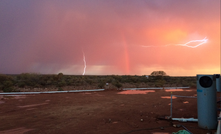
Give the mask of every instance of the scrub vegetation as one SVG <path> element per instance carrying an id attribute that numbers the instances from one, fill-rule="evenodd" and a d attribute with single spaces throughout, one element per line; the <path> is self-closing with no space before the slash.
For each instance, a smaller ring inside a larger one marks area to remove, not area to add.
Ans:
<path id="1" fill-rule="evenodd" d="M 0 91 L 6 92 L 19 91 L 40 91 L 57 90 L 61 91 L 66 90 L 97 89 L 102 88 L 113 90 L 124 88 L 131 88 L 154 87 L 185 86 L 196 87 L 196 76 L 182 77 L 175 77 L 166 75 L 162 70 L 162 75 L 156 75 L 156 72 L 148 76 L 144 75 L 143 76 L 131 75 L 100 75 L 102 76 L 94 75 L 63 75 L 62 73 L 51 75 L 31 73 L 24 73 L 16 75 L 10 75 L 0 74 Z"/>

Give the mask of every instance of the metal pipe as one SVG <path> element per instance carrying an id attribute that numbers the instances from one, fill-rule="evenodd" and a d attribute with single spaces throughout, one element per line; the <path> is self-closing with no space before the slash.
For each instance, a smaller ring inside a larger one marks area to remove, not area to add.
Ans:
<path id="1" fill-rule="evenodd" d="M 172 91 L 171 93 L 171 105 L 170 114 L 170 118 L 172 118 Z"/>
<path id="2" fill-rule="evenodd" d="M 121 90 L 141 90 L 154 89 L 186 89 L 191 87 L 149 87 L 147 88 L 124 88 Z"/>
<path id="3" fill-rule="evenodd" d="M 175 121 L 186 122 L 198 122 L 198 119 L 190 118 L 173 118 L 171 119 Z"/>
<path id="4" fill-rule="evenodd" d="M 171 117 L 173 121 L 173 119 L 176 120 L 183 121 L 184 122 L 188 121 L 192 119 L 195 119 L 192 121 L 196 121 L 197 123 L 198 119 L 191 118 L 187 119 L 181 118 L 172 118 L 172 98 L 173 96 L 177 97 L 190 98 L 197 98 L 194 96 L 185 96 L 173 95 L 171 91 L 171 99 L 170 112 L 170 119 Z M 185 120 L 182 120 L 183 119 Z"/>
<path id="5" fill-rule="evenodd" d="M 84 92 L 99 91 L 104 91 L 104 89 L 94 89 L 90 90 L 76 90 L 62 91 L 51 91 L 37 92 L 8 92 L 0 93 L 0 95 L 18 95 L 33 94 L 38 94 L 53 93 L 61 93 L 76 92 Z"/>
<path id="6" fill-rule="evenodd" d="M 188 130 L 185 126 L 181 125 L 183 128 L 191 134 L 194 134 Z"/>
<path id="7" fill-rule="evenodd" d="M 176 95 L 172 95 L 176 97 L 187 98 L 198 98 L 195 96 L 184 96 Z"/>

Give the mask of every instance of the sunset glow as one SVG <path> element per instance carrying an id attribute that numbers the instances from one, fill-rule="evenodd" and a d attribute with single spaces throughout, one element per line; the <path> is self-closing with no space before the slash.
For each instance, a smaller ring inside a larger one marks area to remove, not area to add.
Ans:
<path id="1" fill-rule="evenodd" d="M 220 1 L 196 0 L 192 1 L 152 0 L 132 0 L 122 1 L 112 0 L 113 1 L 86 0 L 77 1 L 61 0 L 34 0 L 30 1 L 22 0 L 17 1 L 13 0 L 0 0 L 0 7 L 1 10 L 0 15 L 0 73 L 7 74 L 33 73 L 52 74 L 57 74 L 61 72 L 65 74 L 82 75 L 149 75 L 153 71 L 164 70 L 168 75 L 175 76 L 194 76 L 199 73 L 202 74 L 220 74 Z"/>

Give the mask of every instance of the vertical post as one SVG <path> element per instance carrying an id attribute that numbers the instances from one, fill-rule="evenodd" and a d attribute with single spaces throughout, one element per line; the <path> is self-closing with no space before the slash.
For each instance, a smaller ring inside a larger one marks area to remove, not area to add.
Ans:
<path id="1" fill-rule="evenodd" d="M 221 132 L 221 121 L 219 120 L 218 120 L 217 133 L 218 134 L 220 134 Z M 221 113 L 220 111 L 219 117 L 221 117 Z"/>
<path id="2" fill-rule="evenodd" d="M 171 107 L 170 112 L 170 118 L 172 118 L 172 91 L 171 93 L 171 105 L 170 109 Z"/>

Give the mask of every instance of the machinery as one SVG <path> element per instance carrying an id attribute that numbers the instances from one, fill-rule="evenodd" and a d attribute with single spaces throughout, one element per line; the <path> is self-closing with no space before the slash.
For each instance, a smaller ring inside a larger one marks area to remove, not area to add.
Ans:
<path id="1" fill-rule="evenodd" d="M 198 125 L 200 128 L 209 129 L 216 129 L 217 125 L 217 108 L 216 103 L 217 105 L 216 88 L 216 75 L 197 75 L 197 99 Z"/>

